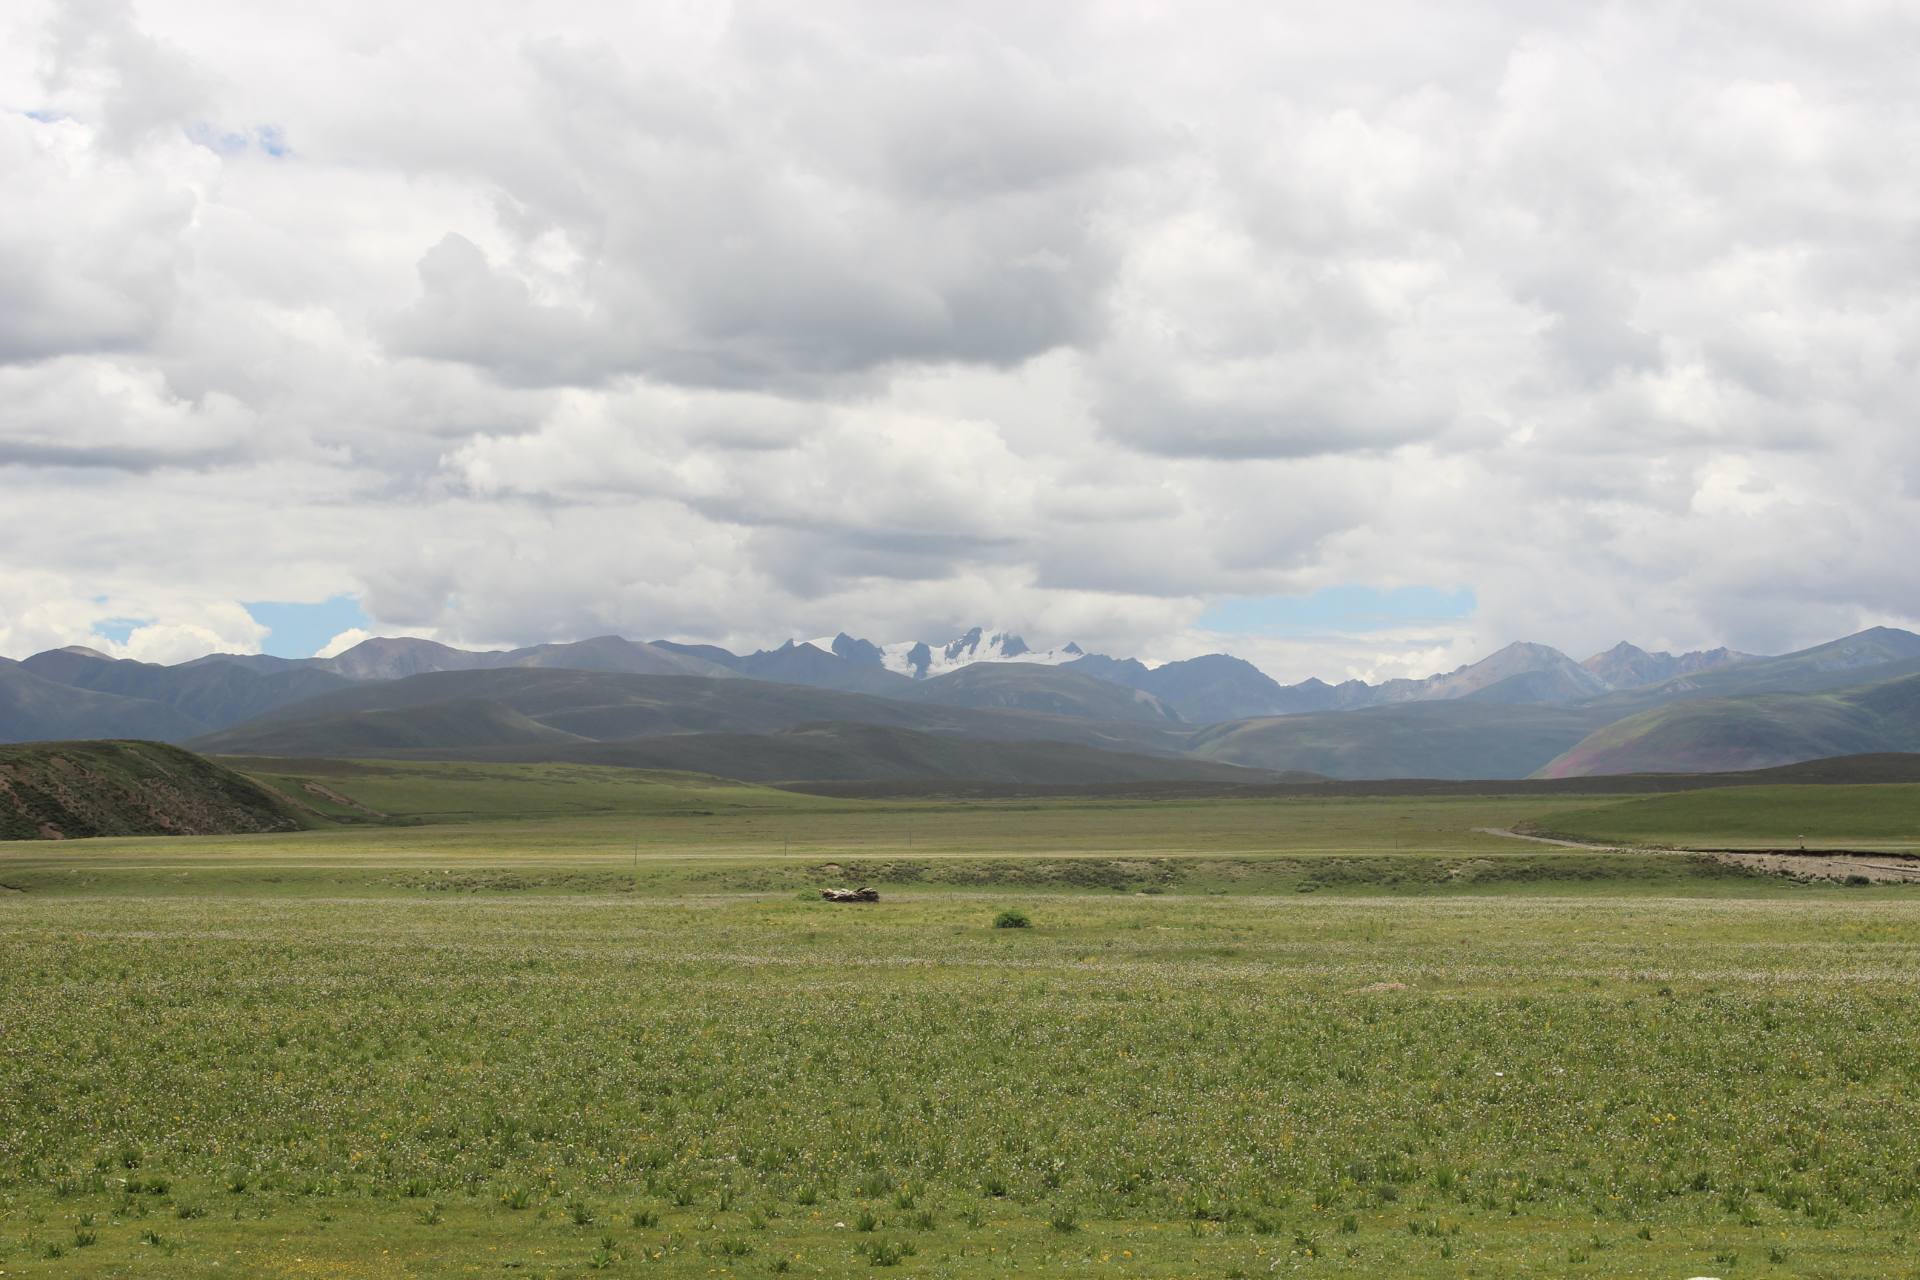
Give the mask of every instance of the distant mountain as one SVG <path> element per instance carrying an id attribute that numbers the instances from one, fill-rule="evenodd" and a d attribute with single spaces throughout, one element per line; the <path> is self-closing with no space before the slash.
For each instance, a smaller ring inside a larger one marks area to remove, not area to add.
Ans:
<path id="1" fill-rule="evenodd" d="M 1572 676 L 1570 671 L 1578 669 L 1564 666 L 1553 666 L 1543 669 L 1522 671 L 1478 688 L 1460 696 L 1458 700 L 1516 705 L 1562 705 L 1578 703 L 1594 696 L 1591 680 Z"/>
<path id="2" fill-rule="evenodd" d="M 1834 756 L 1920 750 L 1920 674 L 1827 692 L 1750 694 L 1674 701 L 1601 727 L 1540 768 L 1538 776 L 1554 778 L 1632 773 L 1736 771 L 1771 767 Z"/>
<path id="3" fill-rule="evenodd" d="M 1039 666 L 1016 662 L 971 664 L 908 686 L 899 696 L 914 701 L 955 707 L 1014 710 L 1095 720 L 1178 724 L 1181 718 L 1153 694 L 1094 678 L 1066 668 Z"/>
<path id="4" fill-rule="evenodd" d="M 1676 655 L 1668 652 L 1650 652 L 1623 641 L 1608 650 L 1587 659 L 1580 665 L 1613 689 L 1630 689 L 1655 684 L 1675 678 L 1696 675 L 1755 660 L 1755 656 L 1734 651 L 1725 647 Z"/>
<path id="5" fill-rule="evenodd" d="M 501 668 L 531 668 L 577 670 L 639 675 L 673 675 L 723 679 L 736 674 L 729 666 L 692 655 L 667 650 L 651 644 L 609 635 L 572 643 L 547 644 L 505 652 L 494 665 Z"/>
<path id="6" fill-rule="evenodd" d="M 175 709 L 147 699 L 77 688 L 35 675 L 21 663 L 0 659 L 0 742 L 133 737 L 169 742 L 183 741 L 205 731 L 206 725 Z"/>
<path id="7" fill-rule="evenodd" d="M 469 651 L 418 638 L 371 638 L 330 659 L 316 660 L 330 672 L 363 680 L 388 680 L 438 672 L 507 668 L 536 668 L 582 670 L 654 675 L 688 675 L 718 678 L 735 674 L 730 667 L 695 654 L 609 635 L 568 643 L 545 644 L 508 651 Z"/>
<path id="8" fill-rule="evenodd" d="M 1190 750 L 1203 758 L 1280 772 L 1310 772 L 1340 779 L 1446 778 L 1524 778 L 1604 723 L 1605 715 L 1566 706 L 1509 705 L 1494 701 L 1458 699 L 1340 712 L 1321 712 L 1220 723 L 1195 735 Z"/>
<path id="9" fill-rule="evenodd" d="M 1029 712 L 941 705 L 735 678 L 720 679 L 512 668 L 424 674 L 396 681 L 361 684 L 291 705 L 194 742 L 197 749 L 220 754 L 316 755 L 468 749 L 477 746 L 542 746 L 545 738 L 502 741 L 497 728 L 530 720 L 544 730 L 602 742 L 672 734 L 716 733 L 763 734 L 820 722 L 862 723 L 952 736 L 1013 741 L 1053 741 L 1161 756 L 1183 755 L 1188 730 L 1167 721 L 1104 721 Z M 401 739 L 400 725 L 411 720 L 432 727 Z M 485 742 L 471 741 L 476 726 L 484 726 Z"/>
<path id="10" fill-rule="evenodd" d="M 558 761 L 707 773 L 745 781 L 792 782 L 857 781 L 935 781 L 1072 785 L 1153 781 L 1266 782 L 1271 774 L 1212 762 L 1106 751 L 1074 744 L 973 739 L 868 724 L 820 723 L 760 734 L 685 734 L 534 749 L 482 750 L 458 753 L 456 758 Z"/>
<path id="11" fill-rule="evenodd" d="M 1248 662 L 1225 654 L 1211 654 L 1149 668 L 1135 659 L 1117 660 L 1104 655 L 1086 655 L 1064 665 L 1060 670 L 1083 673 L 1151 694 L 1189 723 L 1208 724 L 1249 717 L 1328 709 L 1336 696 L 1332 688 L 1316 680 L 1289 687 L 1280 685 Z"/>
<path id="12" fill-rule="evenodd" d="M 1091 654 L 1066 667 L 1153 693 L 1192 724 L 1209 724 L 1256 717 L 1356 710 L 1370 707 L 1474 697 L 1513 704 L 1571 704 L 1607 692 L 1607 684 L 1558 651 L 1542 644 L 1515 643 L 1476 663 L 1421 680 L 1395 679 L 1374 686 L 1353 679 L 1334 686 L 1314 678 L 1292 685 L 1280 685 L 1246 661 L 1220 653 L 1147 668 L 1138 662 Z"/>
<path id="13" fill-rule="evenodd" d="M 142 741 L 83 741 L 0 747 L 0 840 L 61 839 L 92 836 L 248 833 L 293 830 L 302 825 L 285 799 L 229 769 L 177 747 Z"/>
<path id="14" fill-rule="evenodd" d="M 1515 643 L 1475 663 L 1419 680 L 1278 683 L 1242 659 L 1215 653 L 1151 667 L 1133 658 L 1085 653 L 1073 645 L 1035 654 L 1018 635 L 976 628 L 943 646 L 879 644 L 846 635 L 738 656 L 721 647 L 614 637 L 478 652 L 413 638 L 373 638 L 329 660 L 216 654 L 170 667 L 116 659 L 77 646 L 0 664 L 0 740 L 125 736 L 206 743 L 224 750 L 284 750 L 295 753 L 549 749 L 670 734 L 765 735 L 817 723 L 860 724 L 949 737 L 1016 742 L 1054 741 L 1170 759 L 1194 752 L 1229 763 L 1355 778 L 1377 768 L 1385 775 L 1501 776 L 1538 770 L 1601 727 L 1666 705 L 1770 693 L 1815 694 L 1920 673 L 1920 635 L 1883 627 L 1775 658 L 1719 649 L 1672 655 L 1621 644 L 1580 664 L 1545 644 Z M 1768 759 L 1804 757 L 1788 726 Z M 1828 744 L 1869 751 L 1885 738 L 1855 733 Z M 1342 725 L 1341 717 L 1373 711 L 1407 711 Z"/>
<path id="15" fill-rule="evenodd" d="M 821 649 L 814 643 L 798 644 L 790 641 L 778 649 L 762 651 L 732 659 L 731 669 L 744 676 L 762 680 L 886 696 L 898 696 L 913 688 L 914 680 L 873 662 L 849 659 Z"/>
<path id="16" fill-rule="evenodd" d="M 1556 649 L 1535 643 L 1516 642 L 1475 663 L 1421 680 L 1395 679 L 1374 687 L 1371 699 L 1373 706 L 1412 701 L 1434 701 L 1466 697 L 1519 675 L 1550 675 L 1554 679 L 1534 682 L 1534 687 L 1553 695 L 1552 701 L 1567 702 L 1608 692 L 1605 682 Z"/>
<path id="17" fill-rule="evenodd" d="M 1017 661 L 1031 665 L 1059 665 L 1083 656 L 1080 646 L 1070 643 L 1057 650 L 1035 651 L 1020 636 L 1004 632 L 988 633 L 977 625 L 957 638 L 939 645 L 916 641 L 878 645 L 841 634 L 830 640 L 810 641 L 817 647 L 859 664 L 877 659 L 885 669 L 919 680 L 933 678 L 976 663 Z"/>
<path id="18" fill-rule="evenodd" d="M 430 640 L 406 637 L 373 637 L 331 658 L 318 660 L 330 671 L 350 678 L 364 680 L 393 680 L 430 672 L 476 669 L 494 665 L 500 653 L 462 650 Z"/>
<path id="19" fill-rule="evenodd" d="M 115 660 L 88 649 L 74 647 L 34 654 L 19 665 L 36 676 L 70 687 L 158 703 L 184 714 L 195 726 L 188 735 L 248 719 L 282 705 L 353 683 L 349 679 L 309 664 L 289 663 L 273 666 L 214 659 L 167 666 L 128 660 Z"/>
<path id="20" fill-rule="evenodd" d="M 1876 627 L 1833 641 L 1777 657 L 1752 658 L 1727 667 L 1674 677 L 1646 687 L 1616 691 L 1598 702 L 1622 715 L 1661 703 L 1686 699 L 1728 697 L 1767 692 L 1813 692 L 1844 688 L 1920 670 L 1920 635 L 1894 628 Z"/>

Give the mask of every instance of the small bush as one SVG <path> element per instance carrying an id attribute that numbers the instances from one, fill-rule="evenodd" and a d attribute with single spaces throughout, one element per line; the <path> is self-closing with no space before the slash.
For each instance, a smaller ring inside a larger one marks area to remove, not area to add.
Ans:
<path id="1" fill-rule="evenodd" d="M 1003 911 L 996 916 L 993 922 L 993 927 L 997 929 L 1023 929 L 1031 927 L 1031 921 L 1025 913 L 1017 909 L 1009 909 Z"/>
<path id="2" fill-rule="evenodd" d="M 865 1257 L 870 1264 L 876 1267 L 895 1267 L 918 1251 L 912 1241 L 902 1240 L 895 1241 L 875 1240 L 870 1242 L 864 1242 L 856 1247 L 856 1252 Z"/>

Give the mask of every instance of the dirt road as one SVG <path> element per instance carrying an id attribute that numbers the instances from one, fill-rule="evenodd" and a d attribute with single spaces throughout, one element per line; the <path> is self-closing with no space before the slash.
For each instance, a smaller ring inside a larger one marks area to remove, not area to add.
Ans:
<path id="1" fill-rule="evenodd" d="M 1739 850 L 1682 848 L 1646 846 L 1637 851 L 1683 853 L 1708 856 L 1722 862 L 1782 875 L 1841 881 L 1860 878 L 1877 883 L 1920 883 L 1920 859 L 1859 851 Z M 1531 835 L 1500 828 L 1473 828 L 1478 833 L 1557 847 L 1599 852 L 1623 852 L 1622 846 Z"/>

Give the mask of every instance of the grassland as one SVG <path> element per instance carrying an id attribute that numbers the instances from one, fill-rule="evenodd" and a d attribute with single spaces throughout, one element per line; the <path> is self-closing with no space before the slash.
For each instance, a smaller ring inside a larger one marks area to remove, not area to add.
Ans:
<path id="1" fill-rule="evenodd" d="M 1920 785 L 1758 787 L 1659 795 L 1553 812 L 1536 821 L 1539 828 L 1588 839 L 1686 847 L 1792 849 L 1797 847 L 1909 851 L 1920 852 Z"/>
<path id="2" fill-rule="evenodd" d="M 305 775 L 248 766 L 294 792 L 317 781 L 351 823 L 282 836 L 14 844 L 1 858 L 0 927 L 0 1268 L 10 1276 L 911 1275 L 1916 1276 L 1912 1235 L 1920 1229 L 1920 893 L 1749 877 L 1686 855 L 1553 853 L 1473 832 L 1564 811 L 1567 797 L 1224 801 L 855 802 L 612 770 L 302 763 Z M 866 874 L 884 890 L 878 907 L 830 906 L 806 890 Z M 992 928 L 1010 906 L 1034 927 Z"/>

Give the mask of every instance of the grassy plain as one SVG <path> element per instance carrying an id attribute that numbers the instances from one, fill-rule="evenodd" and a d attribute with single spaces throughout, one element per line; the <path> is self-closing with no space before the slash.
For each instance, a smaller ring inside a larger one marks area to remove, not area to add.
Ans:
<path id="1" fill-rule="evenodd" d="M 1920 784 L 1759 787 L 1675 793 L 1562 810 L 1537 819 L 1538 827 L 1597 840 L 1694 847 L 1790 849 L 1799 847 L 1910 851 L 1920 852 Z"/>
<path id="2" fill-rule="evenodd" d="M 1454 797 L 1432 800 L 853 802 L 614 770 L 306 765 L 281 785 L 321 781 L 356 823 L 279 836 L 0 846 L 0 1056 L 0 1269 L 10 1276 L 907 1275 L 1920 1276 L 1920 894 L 1749 877 L 1686 855 L 1556 853 L 1473 832 L 1564 811 L 1567 798 Z M 863 878 L 883 887 L 878 907 L 828 906 L 808 889 Z M 1031 917 L 1032 929 L 992 928 L 1006 907 Z"/>

